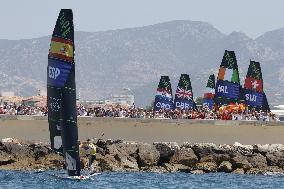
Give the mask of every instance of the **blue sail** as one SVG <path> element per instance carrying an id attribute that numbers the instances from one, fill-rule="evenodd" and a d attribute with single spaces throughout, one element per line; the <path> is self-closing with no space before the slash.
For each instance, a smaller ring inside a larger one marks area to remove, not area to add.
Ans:
<path id="1" fill-rule="evenodd" d="M 173 109 L 173 105 L 172 90 L 170 80 L 168 76 L 161 76 L 161 77 L 156 93 L 154 105 L 154 111 L 166 110 L 170 110 Z"/>

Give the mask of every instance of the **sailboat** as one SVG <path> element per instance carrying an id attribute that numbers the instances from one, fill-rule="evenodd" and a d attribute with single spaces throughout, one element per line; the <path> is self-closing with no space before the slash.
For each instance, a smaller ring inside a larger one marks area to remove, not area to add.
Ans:
<path id="1" fill-rule="evenodd" d="M 215 75 L 213 74 L 211 75 L 210 75 L 206 86 L 206 90 L 204 94 L 203 100 L 203 104 L 204 108 L 205 106 L 209 108 L 210 109 L 212 109 L 214 107 L 214 103 L 215 87 Z"/>
<path id="2" fill-rule="evenodd" d="M 236 57 L 234 51 L 230 51 L 226 50 L 225 51 L 220 67 L 218 74 L 217 81 L 215 89 L 215 98 L 214 100 L 216 105 L 228 105 L 232 103 L 237 103 L 239 99 L 240 91 L 240 83 L 238 67 Z"/>
<path id="3" fill-rule="evenodd" d="M 250 61 L 250 63 L 246 77 L 244 87 L 244 91 L 245 101 L 246 105 L 250 108 L 254 108 L 257 110 L 271 111 L 270 110 L 263 88 L 263 80 L 261 68 L 260 63 L 255 61 Z"/>
<path id="4" fill-rule="evenodd" d="M 62 9 L 59 14 L 52 36 L 50 46 L 48 57 L 47 76 L 47 94 L 48 118 L 50 134 L 51 148 L 63 154 L 67 171 L 69 176 L 80 176 L 80 164 L 78 140 L 77 114 L 76 105 L 75 67 L 74 54 L 75 50 L 74 41 L 74 37 L 73 14 L 71 9 Z"/>
<path id="5" fill-rule="evenodd" d="M 193 108 L 193 96 L 191 82 L 188 74 L 181 74 L 178 85 L 176 90 L 174 102 L 174 107 L 182 110 L 191 109 Z"/>
<path id="6" fill-rule="evenodd" d="M 154 104 L 154 111 L 165 110 L 169 110 L 173 109 L 173 105 L 172 90 L 170 81 L 169 76 L 161 76 L 160 80 L 156 93 Z"/>
<path id="7" fill-rule="evenodd" d="M 246 77 L 244 86 L 244 90 L 245 102 L 248 107 L 259 109 L 261 108 L 263 100 L 263 82 L 261 69 L 260 64 L 259 62 L 251 61 L 250 62 L 250 63 Z"/>

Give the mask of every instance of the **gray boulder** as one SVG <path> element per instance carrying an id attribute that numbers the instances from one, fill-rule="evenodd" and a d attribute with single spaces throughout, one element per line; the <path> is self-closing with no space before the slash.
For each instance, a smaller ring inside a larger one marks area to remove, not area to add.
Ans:
<path id="1" fill-rule="evenodd" d="M 160 164 L 168 163 L 176 150 L 179 150 L 179 148 L 178 144 L 174 142 L 170 143 L 171 142 L 166 143 L 168 142 L 164 142 L 162 143 L 153 143 L 153 144 L 157 150 L 158 150 L 160 154 L 160 158 L 159 163 Z"/>
<path id="2" fill-rule="evenodd" d="M 251 168 L 252 168 L 252 166 L 248 161 L 246 157 L 241 155 L 236 155 L 236 156 L 231 159 L 231 160 L 233 167 L 233 168 L 237 169 L 235 168 L 240 168 L 246 171 L 247 170 Z"/>
<path id="3" fill-rule="evenodd" d="M 220 172 L 223 172 L 228 173 L 232 172 L 232 164 L 228 161 L 223 161 L 219 166 L 217 170 Z"/>
<path id="4" fill-rule="evenodd" d="M 258 154 L 254 154 L 253 156 L 249 157 L 248 158 L 249 163 L 251 164 L 253 168 L 263 168 L 267 167 L 267 162 L 266 157 L 262 156 L 264 155 Z"/>
<path id="5" fill-rule="evenodd" d="M 160 154 L 156 148 L 152 145 L 146 144 L 142 144 L 138 146 L 138 158 L 137 160 L 139 167 L 155 166 L 157 165 L 160 158 Z"/>
<path id="6" fill-rule="evenodd" d="M 169 172 L 182 172 L 189 173 L 192 169 L 190 167 L 180 164 L 174 164 L 166 163 L 162 166 Z"/>
<path id="7" fill-rule="evenodd" d="M 170 161 L 170 163 L 175 164 L 180 164 L 185 165 L 191 167 L 195 165 L 198 161 L 198 159 L 194 152 L 191 148 L 182 148 L 179 150 L 177 150 L 171 158 Z"/>
<path id="8" fill-rule="evenodd" d="M 215 162 L 200 162 L 198 163 L 194 166 L 194 170 L 202 170 L 206 173 L 215 172 L 217 172 L 217 166 Z"/>
<path id="9" fill-rule="evenodd" d="M 284 153 L 282 152 L 275 152 L 271 153 L 267 153 L 266 156 L 267 164 L 270 166 L 278 166 L 282 168 L 284 167 Z"/>

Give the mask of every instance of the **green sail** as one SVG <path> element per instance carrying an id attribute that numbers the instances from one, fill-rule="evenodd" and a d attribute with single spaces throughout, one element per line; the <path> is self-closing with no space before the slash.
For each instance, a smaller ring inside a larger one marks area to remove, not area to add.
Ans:
<path id="1" fill-rule="evenodd" d="M 215 76 L 213 73 L 211 76 L 210 74 L 206 87 L 208 88 L 215 89 Z"/>

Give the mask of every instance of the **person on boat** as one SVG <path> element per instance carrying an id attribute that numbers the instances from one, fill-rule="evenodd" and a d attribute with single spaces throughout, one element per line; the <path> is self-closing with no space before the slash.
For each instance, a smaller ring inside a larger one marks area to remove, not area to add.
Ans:
<path id="1" fill-rule="evenodd" d="M 95 159 L 96 161 L 96 146 L 92 143 L 90 139 L 87 139 L 88 151 L 89 160 L 89 164 L 88 165 L 90 169 L 91 167 L 91 166 L 94 161 Z"/>

